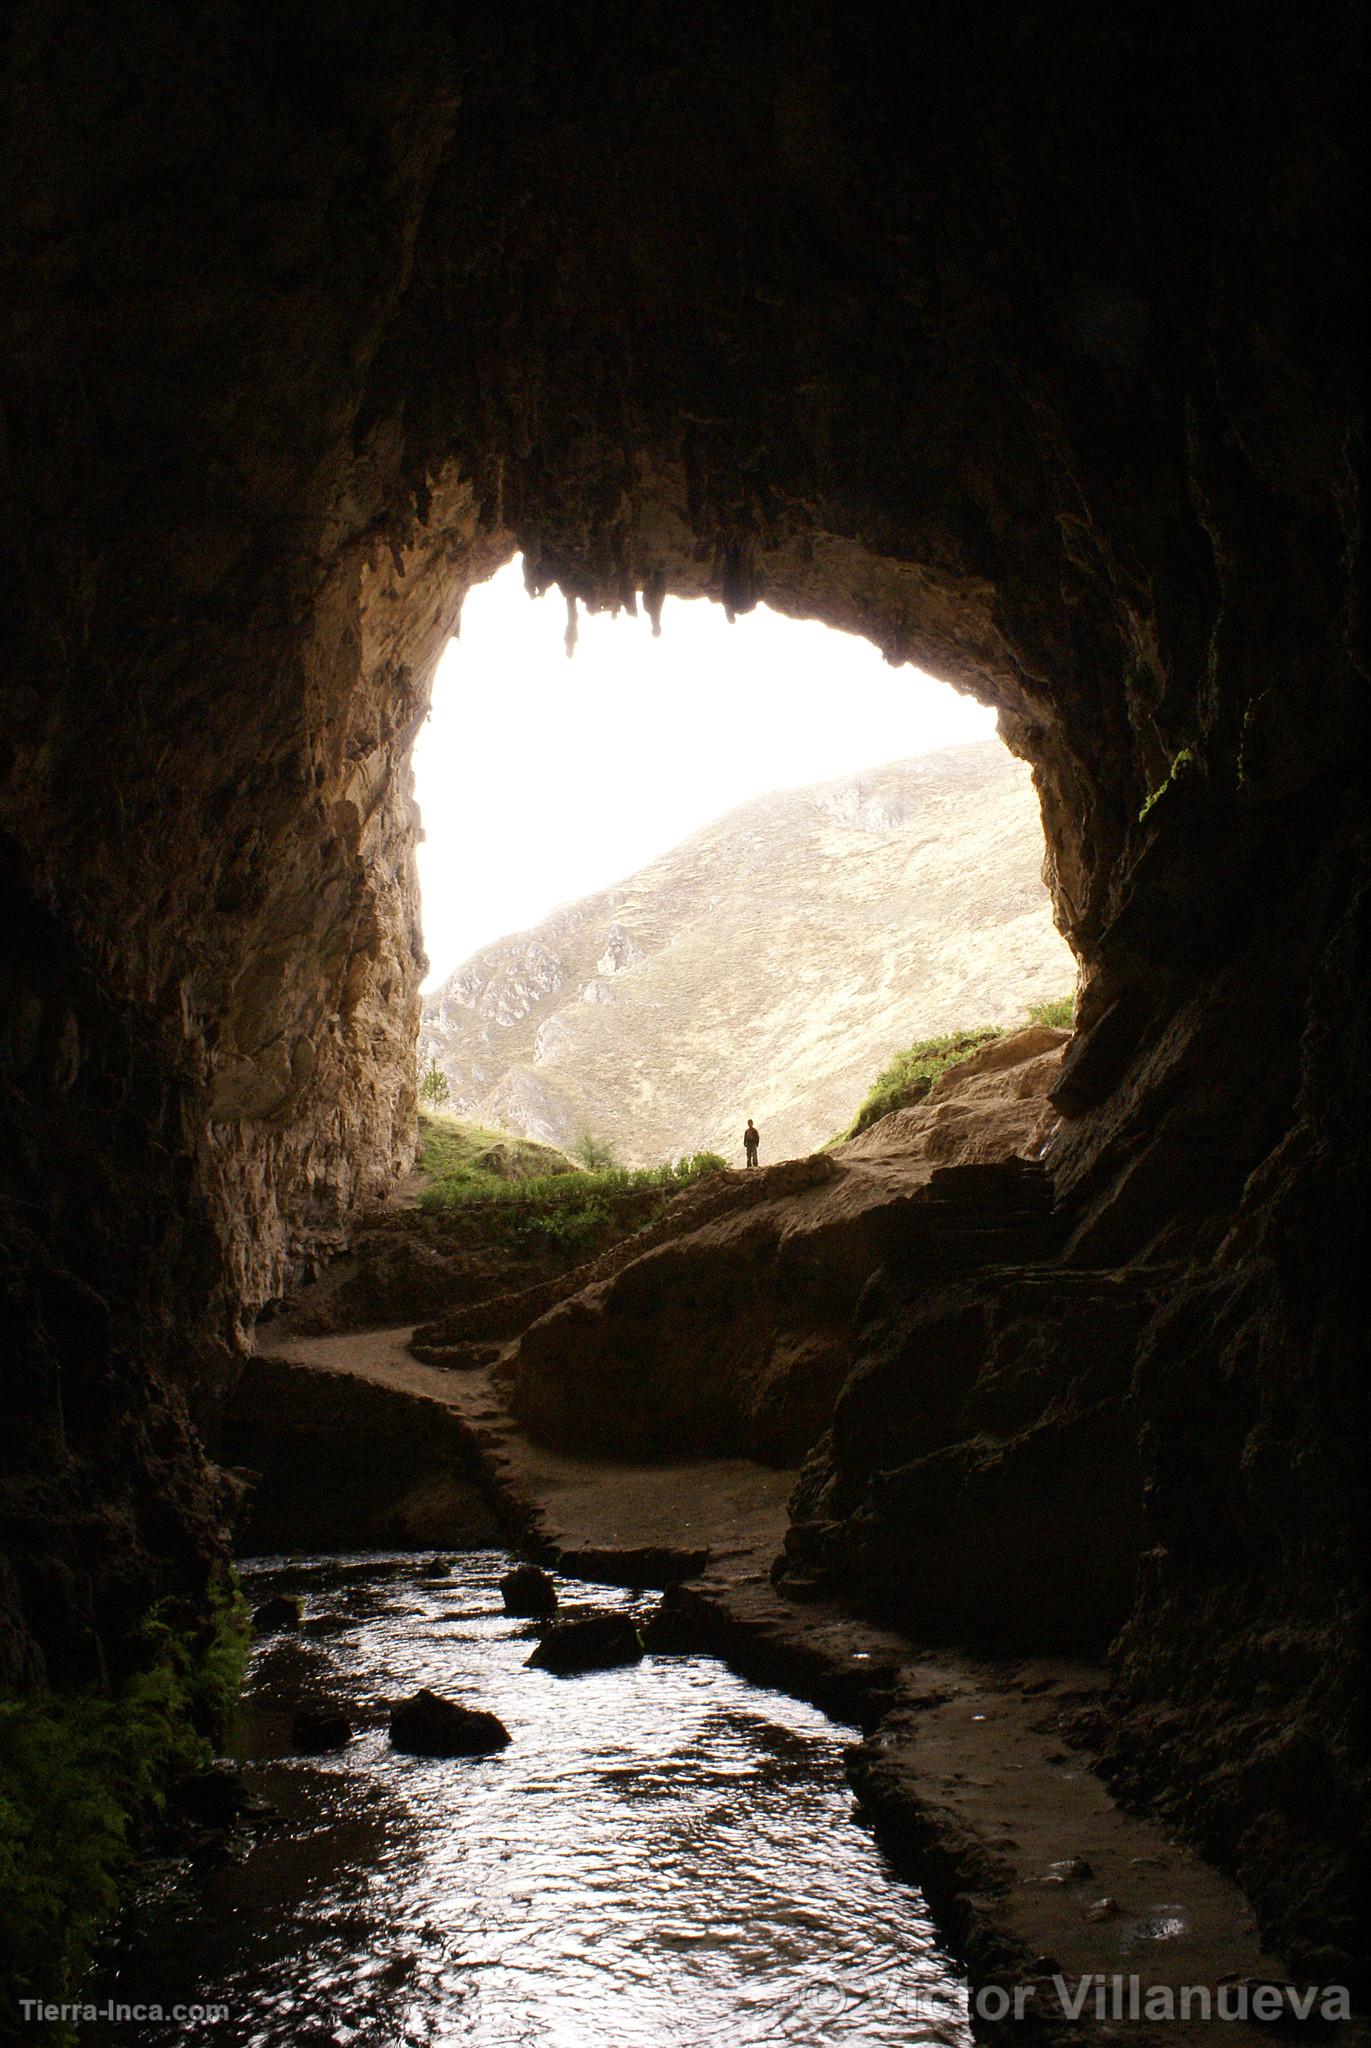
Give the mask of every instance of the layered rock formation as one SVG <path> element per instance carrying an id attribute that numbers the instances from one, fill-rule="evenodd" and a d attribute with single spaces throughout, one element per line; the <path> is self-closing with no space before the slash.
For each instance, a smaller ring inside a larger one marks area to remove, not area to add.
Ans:
<path id="1" fill-rule="evenodd" d="M 1366 660 L 1361 630 L 1356 17 L 1306 8 L 922 9 L 596 7 L 538 21 L 511 10 L 132 5 L 107 18 L 59 0 L 17 0 L 6 35 L 2 325 L 5 675 L 0 780 L 5 928 L 26 938 L 4 981 L 3 1201 L 12 1389 L 2 1509 L 13 1568 L 2 1589 L 6 1675 L 31 1678 L 114 1663 L 138 1602 L 201 1581 L 218 1498 L 184 1415 L 209 1412 L 226 1341 L 409 1155 L 416 982 L 406 749 L 464 587 L 515 550 L 574 603 L 658 605 L 666 589 L 774 607 L 859 631 L 991 701 L 1041 794 L 1055 906 L 1088 977 L 1057 1099 L 1072 1121 L 1054 1161 L 1084 1264 L 1166 1260 L 1176 1277 L 1140 1335 L 1130 1405 L 1148 1544 L 1117 1654 L 1116 1766 L 1235 1863 L 1275 1929 L 1365 1957 L 1334 1857 L 1367 1784 L 1356 1729 L 1364 1424 L 1359 1240 L 1366 1182 Z"/>
<path id="2" fill-rule="evenodd" d="M 435 1058 L 449 1080 L 457 1113 L 565 1146 L 586 1130 L 607 1141 L 622 1164 L 640 1166 L 706 1149 L 737 1159 L 743 1118 L 757 1117 L 771 1161 L 811 1152 L 845 1127 L 874 1074 L 909 1041 L 970 1025 L 1022 1023 L 1026 1005 L 1055 999 L 1073 988 L 1076 962 L 1053 927 L 1043 882 L 1041 828 L 1027 770 L 993 740 L 895 763 L 815 788 L 775 793 L 737 809 L 616 887 L 557 911 L 539 927 L 486 948 L 422 1003 L 420 1065 Z"/>

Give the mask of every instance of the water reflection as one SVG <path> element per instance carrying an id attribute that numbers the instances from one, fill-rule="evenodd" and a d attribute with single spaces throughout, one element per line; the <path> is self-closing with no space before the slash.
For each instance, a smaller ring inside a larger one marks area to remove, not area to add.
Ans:
<path id="1" fill-rule="evenodd" d="M 145 2004 L 222 2003 L 230 2017 L 211 2026 L 141 2020 L 139 2042 L 399 2048 L 758 2048 L 763 2045 L 967 2043 L 964 1996 L 934 1939 L 917 1893 L 892 1881 L 870 1836 L 854 1824 L 840 1757 L 849 1733 L 789 1697 L 748 1686 L 710 1659 L 676 1656 L 570 1680 L 523 1668 L 533 1633 L 504 1615 L 496 1586 L 510 1559 L 496 1552 L 458 1558 L 449 1578 L 429 1576 L 415 1557 L 256 1561 L 243 1570 L 250 1600 L 303 1592 L 307 1624 L 298 1636 L 270 1638 L 256 1651 L 240 1746 L 250 1786 L 275 1809 L 269 1824 L 225 1853 L 155 1873 L 90 1996 Z M 514 1739 L 497 1757 L 425 1761 L 389 1749 L 387 1703 L 424 1685 L 499 1713 Z M 298 1705 L 343 1705 L 361 1732 L 343 1752 L 307 1759 L 290 1754 L 290 1720 Z M 564 1605 L 631 1605 L 630 1595 L 566 1584 Z M 128 2026 L 84 2028 L 82 2042 L 129 2041 Z"/>

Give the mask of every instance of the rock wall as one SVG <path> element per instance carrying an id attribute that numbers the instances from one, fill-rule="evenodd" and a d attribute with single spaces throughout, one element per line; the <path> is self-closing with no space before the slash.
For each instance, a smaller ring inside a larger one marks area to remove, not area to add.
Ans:
<path id="1" fill-rule="evenodd" d="M 1362 1505 L 1361 1304 L 1347 1252 L 1365 1212 L 1365 659 L 1361 636 L 1354 17 L 1341 10 L 1013 6 L 841 9 L 825 0 L 685 9 L 617 0 L 547 18 L 381 0 L 263 12 L 237 0 L 131 1 L 116 21 L 79 0 L 17 0 L 5 40 L 3 607 L 7 644 L 0 798 L 10 901 L 51 935 L 12 976 L 4 1120 L 12 1305 L 34 1337 L 18 1363 L 4 1502 L 13 1544 L 133 1496 L 181 1503 L 165 1523 L 84 1551 L 90 1642 L 110 1657 L 133 1595 L 195 1571 L 215 1494 L 170 1389 L 213 1392 L 217 1350 L 410 1154 L 416 938 L 406 751 L 464 584 L 519 547 L 576 602 L 656 606 L 667 588 L 829 620 L 977 691 L 1035 770 L 1058 917 L 1087 969 L 1081 1029 L 1058 1092 L 1073 1125 L 1055 1160 L 1093 1264 L 1164 1251 L 1184 1276 L 1142 1343 L 1134 1395 L 1151 1545 L 1120 1656 L 1120 1765 L 1233 1855 L 1271 1913 L 1291 1925 L 1289 1840 L 1307 1872 L 1344 1823 L 1361 1764 L 1350 1748 L 1355 1521 Z M 38 1581 L 5 1592 L 11 1669 L 33 1674 L 52 1619 Z M 99 1415 L 138 1439 L 122 1479 L 81 1438 Z M 1271 1769 L 1251 1784 L 1228 1765 L 1273 1743 Z"/>
<path id="2" fill-rule="evenodd" d="M 86 965 L 60 922 L 33 900 L 10 844 L 0 839 L 0 1039 L 5 1065 L 0 1153 L 0 1350 L 5 1426 L 0 1439 L 0 1689 L 115 1683 L 126 1674 L 135 1628 L 150 1600 L 189 1589 L 204 1595 L 221 1551 L 231 1489 L 206 1461 L 187 1412 L 202 1371 L 215 1361 L 202 1320 L 221 1271 L 206 1201 L 197 1192 L 174 1079 L 165 1072 L 151 1020 L 116 1000 Z M 188 1340 L 186 1304 L 198 1308 Z"/>

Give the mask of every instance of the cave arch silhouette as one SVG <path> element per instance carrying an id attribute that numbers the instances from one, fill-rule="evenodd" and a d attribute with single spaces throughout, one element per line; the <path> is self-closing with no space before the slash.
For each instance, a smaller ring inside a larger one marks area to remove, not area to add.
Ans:
<path id="1" fill-rule="evenodd" d="M 172 18 L 148 0 L 126 11 L 116 48 L 58 0 L 23 0 L 7 73 L 7 377 L 3 896 L 15 947 L 5 962 L 6 1345 L 25 1367 L 15 1391 L 5 1678 L 66 1683 L 118 1667 L 132 1618 L 156 1592 L 195 1587 L 218 1552 L 222 1496 L 200 1442 L 254 1312 L 345 1237 L 351 1209 L 409 1158 L 418 957 L 406 757 L 458 593 L 519 547 L 535 580 L 589 607 L 706 593 L 736 612 L 757 600 L 862 634 L 993 702 L 1039 782 L 1056 906 L 1086 973 L 1057 1170 L 1086 1264 L 1166 1266 L 1166 1298 L 1140 1343 L 1132 1412 L 1145 1461 L 1151 1538 L 1118 1652 L 1118 1771 L 1164 1800 L 1236 1868 L 1293 1952 L 1354 1954 L 1345 1825 L 1366 1792 L 1359 1709 L 1360 1316 L 1349 1256 L 1366 1188 L 1364 658 L 1356 593 L 1360 435 L 1351 30 L 1300 11 L 977 9 L 603 7 L 544 23 L 401 4 L 269 20 L 230 0 Z M 1253 1678 L 1259 1641 L 1282 1644 L 1279 1681 Z"/>

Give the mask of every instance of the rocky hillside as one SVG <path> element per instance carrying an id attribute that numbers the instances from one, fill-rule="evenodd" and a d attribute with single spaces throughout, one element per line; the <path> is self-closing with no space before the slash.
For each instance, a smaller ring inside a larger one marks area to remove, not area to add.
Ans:
<path id="1" fill-rule="evenodd" d="M 558 910 L 540 926 L 484 949 L 423 1003 L 420 1064 L 435 1058 L 449 1080 L 454 1112 L 565 1147 L 587 1128 L 629 1165 L 707 1148 L 734 1157 L 747 1115 L 762 1128 L 764 1161 L 812 1151 L 848 1122 L 874 1071 L 911 1038 L 972 1024 L 1022 1022 L 1024 1006 L 1070 990 L 1075 962 L 1054 928 L 1040 873 L 1043 837 L 1028 770 L 993 739 L 881 767 L 853 778 L 763 797 L 730 813 L 616 887 Z"/>

